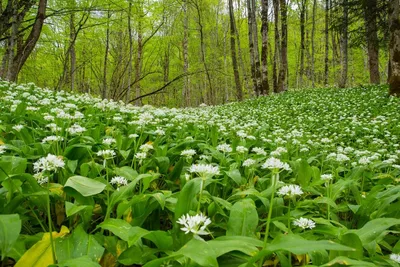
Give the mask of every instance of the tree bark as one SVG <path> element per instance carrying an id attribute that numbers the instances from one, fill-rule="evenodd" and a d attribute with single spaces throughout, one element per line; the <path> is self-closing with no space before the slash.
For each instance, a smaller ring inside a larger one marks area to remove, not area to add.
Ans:
<path id="1" fill-rule="evenodd" d="M 278 81 L 278 92 L 282 92 L 286 90 L 287 90 L 287 83 L 288 77 L 287 73 L 288 69 L 287 47 L 287 5 L 286 0 L 280 0 L 281 22 L 281 37 L 282 35 L 281 42 L 281 62 Z"/>
<path id="2" fill-rule="evenodd" d="M 233 6 L 233 0 L 228 0 L 229 8 L 230 29 L 230 38 L 231 54 L 232 66 L 234 74 L 234 78 L 235 82 L 237 99 L 240 101 L 243 99 L 243 94 L 240 79 L 237 60 L 236 53 L 235 31 L 235 22 Z"/>
<path id="3" fill-rule="evenodd" d="M 71 91 L 74 91 L 75 89 L 76 65 L 76 55 L 75 46 L 76 34 L 74 22 L 75 15 L 73 11 L 70 16 L 70 46 L 71 44 L 70 51 L 70 77 Z"/>
<path id="4" fill-rule="evenodd" d="M 389 10 L 388 14 L 389 18 L 390 44 L 389 42 L 390 60 L 390 67 L 389 88 L 389 94 L 392 95 L 400 96 L 400 25 L 399 10 L 400 0 L 389 0 Z"/>
<path id="5" fill-rule="evenodd" d="M 348 73 L 348 0 L 344 0 L 342 1 L 343 9 L 343 19 L 341 33 L 340 50 L 341 48 L 341 77 L 339 83 L 339 87 L 342 88 L 346 87 L 347 83 Z"/>
<path id="6" fill-rule="evenodd" d="M 128 26 L 128 30 L 129 46 L 129 50 L 128 69 L 128 86 L 126 96 L 126 103 L 130 103 L 129 102 L 131 95 L 131 91 L 132 73 L 133 53 L 133 44 L 132 27 L 131 23 L 132 11 L 132 2 L 131 0 L 127 0 L 129 1 L 128 8 L 128 22 L 127 20 Z"/>
<path id="7" fill-rule="evenodd" d="M 315 0 L 313 2 L 312 21 L 311 43 L 311 74 L 312 86 L 314 89 L 315 85 L 315 34 L 316 24 L 315 19 L 316 15 L 317 1 Z"/>
<path id="8" fill-rule="evenodd" d="M 255 17 L 255 4 L 254 0 L 247 0 L 248 22 L 248 31 L 249 43 L 250 57 L 251 71 L 253 83 L 253 88 L 256 96 L 262 95 L 261 86 L 261 80 L 260 63 L 258 49 L 258 39 L 257 35 L 258 35 Z"/>
<path id="9" fill-rule="evenodd" d="M 377 0 L 364 0 L 363 5 L 364 3 L 364 11 L 366 32 L 366 36 L 368 55 L 368 62 L 370 77 L 370 83 L 375 84 L 380 84 L 379 61 L 379 44 L 377 22 Z"/>
<path id="10" fill-rule="evenodd" d="M 108 10 L 107 15 L 107 20 L 106 37 L 105 52 L 104 57 L 103 76 L 103 80 L 102 97 L 104 100 L 107 96 L 107 83 L 108 61 L 109 47 L 110 31 L 110 27 L 109 22 L 111 17 L 111 13 L 110 10 Z"/>
<path id="11" fill-rule="evenodd" d="M 190 104 L 190 84 L 188 72 L 189 68 L 188 47 L 188 26 L 189 28 L 188 6 L 187 1 L 189 0 L 184 0 L 183 3 L 183 17 L 184 15 L 183 22 L 183 29 L 184 27 L 183 36 L 183 40 L 182 44 L 183 52 L 183 73 L 185 74 L 182 92 L 182 97 L 183 99 L 182 103 L 183 107 L 191 105 Z"/>
<path id="12" fill-rule="evenodd" d="M 326 86 L 328 85 L 329 77 L 329 0 L 325 0 L 325 57 L 324 62 L 325 66 L 324 73 L 324 85 Z"/>
<path id="13" fill-rule="evenodd" d="M 32 52 L 40 36 L 44 21 L 46 16 L 46 12 L 47 0 L 40 0 L 38 4 L 38 8 L 34 24 L 30 33 L 27 39 L 17 51 L 17 53 L 13 59 L 12 65 L 9 64 L 9 68 L 13 69 L 11 74 L 9 78 L 10 81 L 16 81 L 19 73 L 29 56 Z"/>
<path id="14" fill-rule="evenodd" d="M 307 0 L 301 0 L 300 7 L 300 40 L 301 38 L 300 45 L 300 69 L 299 73 L 300 79 L 300 87 L 303 87 L 304 69 L 305 46 L 305 20 L 306 20 L 305 16 L 306 14 Z"/>
<path id="15" fill-rule="evenodd" d="M 277 93 L 279 92 L 278 87 L 278 73 L 279 61 L 280 55 L 279 57 L 280 45 L 279 22 L 279 0 L 273 0 L 274 14 L 274 52 L 273 73 L 273 82 L 274 92 Z"/>
<path id="16" fill-rule="evenodd" d="M 262 68 L 262 83 L 261 81 L 262 86 L 262 90 L 265 95 L 269 94 L 269 90 L 268 69 L 268 59 L 267 61 L 268 55 L 268 0 L 261 0 L 261 8 L 262 6 L 261 14 L 261 18 L 262 24 L 261 28 L 262 42 L 261 58 Z"/>

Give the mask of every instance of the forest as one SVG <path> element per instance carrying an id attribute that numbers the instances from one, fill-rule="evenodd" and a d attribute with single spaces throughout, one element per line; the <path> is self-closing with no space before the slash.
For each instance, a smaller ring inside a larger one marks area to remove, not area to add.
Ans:
<path id="1" fill-rule="evenodd" d="M 0 267 L 7 267 L 266 267 L 319 266 L 400 267 L 400 0 L 158 0 L 65 0 L 1 0 L 0 9 Z"/>
<path id="2" fill-rule="evenodd" d="M 219 104 L 292 89 L 336 86 L 341 88 L 388 82 L 389 64 L 389 32 L 388 1 L 374 0 L 310 0 L 238 1 L 189 0 L 180 2 L 174 0 L 152 1 L 78 1 L 74 0 L 62 1 L 49 0 L 35 1 L 2 1 L 0 8 L 2 26 L 0 30 L 2 63 L 0 77 L 11 81 L 32 82 L 39 86 L 53 89 L 93 94 L 138 105 L 145 104 L 175 107 L 197 106 L 202 103 Z"/>

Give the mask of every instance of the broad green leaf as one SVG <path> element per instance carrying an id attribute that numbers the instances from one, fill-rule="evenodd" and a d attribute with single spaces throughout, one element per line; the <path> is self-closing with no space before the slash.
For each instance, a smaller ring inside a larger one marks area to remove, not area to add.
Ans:
<path id="1" fill-rule="evenodd" d="M 352 233 L 347 233 L 340 237 L 340 243 L 347 246 L 355 249 L 355 251 L 347 251 L 339 252 L 339 255 L 349 257 L 349 258 L 361 260 L 363 257 L 363 248 L 362 243 L 360 239 L 356 234 Z"/>
<path id="2" fill-rule="evenodd" d="M 43 236 L 42 240 L 39 241 L 28 250 L 24 254 L 21 258 L 16 264 L 15 267 L 40 267 L 47 266 L 53 263 L 52 254 L 52 250 L 50 240 L 50 234 L 46 232 Z M 52 234 L 54 240 L 61 238 L 66 235 L 70 231 L 64 226 L 62 226 L 60 233 L 54 232 Z"/>
<path id="3" fill-rule="evenodd" d="M 231 208 L 229 220 L 227 226 L 227 236 L 245 236 L 254 237 L 256 229 L 258 225 L 258 214 L 253 200 L 248 198 L 235 203 Z"/>
<path id="4" fill-rule="evenodd" d="M 374 264 L 369 262 L 351 259 L 347 257 L 341 256 L 339 257 L 337 257 L 331 261 L 321 266 L 322 267 L 334 266 L 338 266 L 338 264 L 341 266 L 350 266 L 369 267 L 376 267 L 378 266 Z"/>
<path id="5" fill-rule="evenodd" d="M 69 217 L 81 211 L 90 206 L 84 205 L 79 206 L 67 201 L 65 203 L 65 208 L 67 217 Z"/>
<path id="6" fill-rule="evenodd" d="M 64 261 L 58 264 L 59 267 L 101 267 L 101 265 L 99 263 L 95 262 L 87 256 L 82 256 L 82 257 L 71 259 Z"/>
<path id="7" fill-rule="evenodd" d="M 218 266 L 217 257 L 217 256 L 213 249 L 207 242 L 193 238 L 178 251 L 174 254 L 178 255 L 182 255 L 192 260 L 201 266 L 207 267 L 211 267 Z"/>
<path id="8" fill-rule="evenodd" d="M 197 203 L 196 196 L 199 193 L 200 189 L 201 178 L 195 178 L 186 183 L 182 189 L 179 194 L 178 200 L 175 209 L 175 221 L 179 219 L 182 215 L 187 213 L 191 210 L 195 209 Z"/>
<path id="9" fill-rule="evenodd" d="M 241 185 L 242 183 L 242 177 L 238 169 L 233 169 L 231 170 L 226 172 L 226 175 L 234 181 L 237 185 Z"/>
<path id="10" fill-rule="evenodd" d="M 109 230 L 110 231 L 121 239 L 127 242 L 128 242 L 128 246 L 131 246 L 137 242 L 141 238 L 149 233 L 149 231 L 137 226 L 132 226 L 127 222 L 123 220 L 119 219 L 107 219 L 102 223 L 97 226 L 105 230 Z"/>
<path id="11" fill-rule="evenodd" d="M 133 181 L 138 175 L 137 171 L 136 171 L 132 168 L 129 166 L 124 166 L 120 168 L 115 168 L 115 170 L 114 171 L 116 175 L 121 176 L 125 178 L 130 181 Z"/>
<path id="12" fill-rule="evenodd" d="M 387 229 L 395 225 L 400 225 L 400 219 L 390 218 L 377 218 L 366 223 L 361 229 L 355 230 L 349 230 L 349 233 L 353 233 L 357 234 L 361 241 L 363 245 L 365 245 L 373 241 L 379 236 Z"/>
<path id="13" fill-rule="evenodd" d="M 17 240 L 21 230 L 21 220 L 19 215 L 17 214 L 11 214 L 9 215 L 0 215 L 0 246 L 1 258 L 4 259 L 8 252 L 12 249 L 14 244 Z"/>
<path id="14" fill-rule="evenodd" d="M 309 240 L 305 239 L 298 235 L 294 234 L 282 235 L 282 234 L 275 237 L 271 244 L 267 246 L 266 250 L 271 251 L 276 251 L 283 250 L 291 252 L 295 254 L 305 254 L 311 252 L 315 250 L 320 250 L 322 249 L 327 250 L 350 251 L 354 251 L 354 249 L 340 244 L 338 244 L 332 241 L 324 240 Z"/>
<path id="15" fill-rule="evenodd" d="M 170 165 L 170 161 L 168 157 L 155 157 L 154 160 L 156 163 L 159 169 L 159 172 L 163 174 L 167 174 Z"/>
<path id="16" fill-rule="evenodd" d="M 241 236 L 224 236 L 211 240 L 207 242 L 211 248 L 216 252 L 217 258 L 221 256 L 232 251 L 239 251 L 250 256 L 254 256 L 258 251 L 258 247 L 263 247 L 263 242 L 259 240 L 253 238 Z"/>
<path id="17" fill-rule="evenodd" d="M 67 181 L 64 187 L 70 187 L 74 189 L 85 197 L 94 195 L 98 194 L 102 192 L 106 186 L 106 185 L 102 183 L 92 179 L 81 176 L 71 176 Z"/>

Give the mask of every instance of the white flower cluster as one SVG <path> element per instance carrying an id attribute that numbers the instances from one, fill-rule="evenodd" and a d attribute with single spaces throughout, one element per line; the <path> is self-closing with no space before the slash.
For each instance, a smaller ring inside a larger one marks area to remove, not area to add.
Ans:
<path id="1" fill-rule="evenodd" d="M 67 130 L 66 131 L 72 135 L 78 135 L 86 131 L 86 128 L 81 126 L 77 124 L 72 125 L 71 127 L 67 128 Z"/>
<path id="2" fill-rule="evenodd" d="M 397 254 L 393 253 L 390 255 L 390 259 L 398 263 L 400 263 L 400 254 Z"/>
<path id="3" fill-rule="evenodd" d="M 215 176 L 220 174 L 218 166 L 214 166 L 209 164 L 194 164 L 189 168 L 189 172 L 193 173 L 197 173 L 200 176 L 204 178 L 206 177 L 210 177 Z"/>
<path id="4" fill-rule="evenodd" d="M 116 154 L 115 151 L 111 150 L 101 150 L 96 153 L 97 156 L 102 157 L 105 159 L 109 159 L 115 157 Z"/>
<path id="5" fill-rule="evenodd" d="M 295 196 L 299 196 L 303 194 L 303 192 L 300 186 L 296 185 L 286 185 L 282 187 L 281 187 L 278 192 L 278 195 L 285 196 L 293 197 Z"/>
<path id="6" fill-rule="evenodd" d="M 193 157 L 196 153 L 197 152 L 193 149 L 185 149 L 187 150 L 183 150 L 180 155 L 185 157 L 189 159 Z"/>
<path id="7" fill-rule="evenodd" d="M 60 136 L 49 136 L 45 137 L 42 141 L 42 143 L 51 143 L 61 141 L 65 140 L 64 139 L 64 138 Z"/>
<path id="8" fill-rule="evenodd" d="M 230 145 L 225 143 L 223 144 L 221 144 L 216 147 L 216 149 L 224 153 L 228 153 L 232 152 L 232 149 Z"/>
<path id="9" fill-rule="evenodd" d="M 303 229 L 310 229 L 315 228 L 315 222 L 313 220 L 301 217 L 302 218 L 296 219 L 297 220 L 293 221 L 293 225 L 297 226 Z"/>
<path id="10" fill-rule="evenodd" d="M 65 164 L 65 163 L 61 158 L 56 156 L 57 155 L 49 154 L 45 157 L 43 157 L 41 158 L 33 164 L 34 171 L 37 173 L 45 171 L 57 171 L 57 169 L 62 168 L 64 168 Z"/>
<path id="11" fill-rule="evenodd" d="M 127 179 L 121 176 L 116 176 L 111 179 L 110 184 L 115 185 L 113 184 L 117 185 L 118 189 L 116 190 L 119 190 L 119 187 L 122 186 L 126 186 L 128 183 Z"/>
<path id="12" fill-rule="evenodd" d="M 15 125 L 11 128 L 18 132 L 19 132 L 25 127 L 23 125 L 19 124 Z"/>
<path id="13" fill-rule="evenodd" d="M 290 166 L 286 163 L 283 162 L 279 159 L 272 157 L 270 158 L 268 158 L 264 164 L 262 166 L 263 169 L 281 170 L 285 170 L 289 171 L 291 170 Z"/>
<path id="14" fill-rule="evenodd" d="M 333 178 L 332 174 L 322 174 L 321 176 L 321 180 L 326 181 L 332 180 Z"/>
<path id="15" fill-rule="evenodd" d="M 182 225 L 183 227 L 180 229 L 186 233 L 184 234 L 192 233 L 196 235 L 207 235 L 210 233 L 206 231 L 206 227 L 211 224 L 211 220 L 207 217 L 202 214 L 198 214 L 194 216 L 191 216 L 188 214 L 184 215 L 183 215 L 178 219 L 177 223 Z"/>
<path id="16" fill-rule="evenodd" d="M 116 141 L 114 138 L 106 138 L 104 139 L 103 139 L 102 143 L 105 145 L 109 145 L 109 146 L 117 142 Z"/>
<path id="17" fill-rule="evenodd" d="M 257 163 L 256 160 L 252 159 L 247 159 L 243 162 L 242 166 L 245 167 L 249 167 L 253 166 Z"/>
<path id="18" fill-rule="evenodd" d="M 6 146 L 4 145 L 0 145 L 0 155 L 5 153 L 6 149 Z"/>

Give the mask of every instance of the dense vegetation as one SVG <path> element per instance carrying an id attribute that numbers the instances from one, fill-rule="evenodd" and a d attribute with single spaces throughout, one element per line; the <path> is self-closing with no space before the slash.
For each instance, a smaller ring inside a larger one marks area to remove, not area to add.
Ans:
<path id="1" fill-rule="evenodd" d="M 317 266 L 400 266 L 400 210 L 399 203 L 400 148 L 399 99 L 387 96 L 387 88 L 379 86 L 365 88 L 305 90 L 285 93 L 227 105 L 180 109 L 154 108 L 150 106 L 137 107 L 108 100 L 37 88 L 34 84 L 18 85 L 0 82 L 0 247 L 2 266 L 46 266 L 56 262 L 60 266 L 260 266 L 312 265 Z"/>

